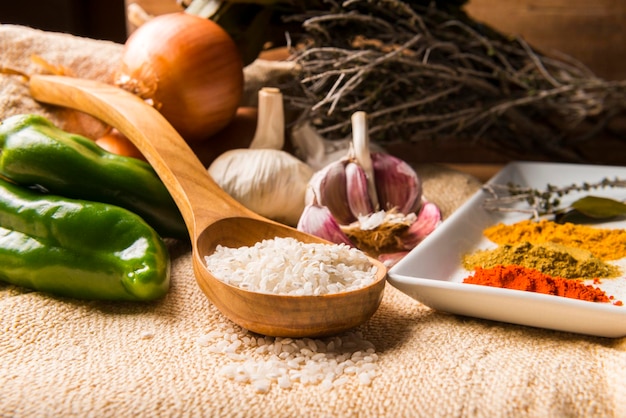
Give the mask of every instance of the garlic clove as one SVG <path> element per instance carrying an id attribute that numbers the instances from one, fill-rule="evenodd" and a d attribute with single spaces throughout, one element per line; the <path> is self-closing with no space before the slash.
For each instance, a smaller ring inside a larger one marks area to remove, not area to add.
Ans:
<path id="1" fill-rule="evenodd" d="M 347 195 L 347 199 L 348 205 L 352 213 L 356 217 L 368 215 L 375 211 L 368 191 L 368 180 L 365 172 L 361 166 L 357 163 L 352 162 L 348 162 L 345 167 L 345 171 Z"/>
<path id="2" fill-rule="evenodd" d="M 346 175 L 344 165 L 345 161 L 337 161 L 327 165 L 326 167 L 314 173 L 309 183 L 305 196 L 305 204 L 317 204 L 328 207 L 331 213 L 340 224 L 348 224 L 355 221 L 356 217 L 352 213 L 348 204 L 346 181 Z"/>
<path id="3" fill-rule="evenodd" d="M 339 225 L 327 207 L 314 204 L 305 206 L 297 225 L 298 230 L 308 233 L 337 244 L 344 244 L 355 247 L 349 238 L 344 234 Z"/>
<path id="4" fill-rule="evenodd" d="M 386 210 L 390 210 L 395 208 L 398 212 L 405 214 L 416 212 L 419 208 L 421 204 L 422 188 L 421 182 L 415 170 L 406 162 L 387 153 L 372 153 L 372 158 L 376 188 L 381 209 Z"/>
<path id="5" fill-rule="evenodd" d="M 412 223 L 407 232 L 403 234 L 402 241 L 403 247 L 410 250 L 416 246 L 431 233 L 432 233 L 441 222 L 442 218 L 440 210 L 437 205 L 431 202 L 424 202 L 417 216 L 417 219 Z"/>

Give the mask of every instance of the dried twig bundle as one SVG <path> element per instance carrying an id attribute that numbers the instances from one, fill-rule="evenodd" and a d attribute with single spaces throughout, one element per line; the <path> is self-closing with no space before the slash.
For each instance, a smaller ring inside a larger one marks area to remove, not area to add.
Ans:
<path id="1" fill-rule="evenodd" d="M 473 20 L 462 12 L 453 14 L 441 8 L 394 0 L 348 0 L 342 3 L 328 2 L 329 9 L 286 16 L 287 21 L 300 23 L 303 30 L 293 42 L 291 60 L 295 60 L 301 69 L 294 84 L 284 89 L 287 106 L 312 122 L 320 134 L 330 139 L 344 138 L 350 134 L 350 115 L 359 109 L 368 113 L 371 139 L 382 144 L 398 141 L 414 142 L 437 139 L 462 139 L 476 141 L 511 154 L 533 152 L 566 161 L 580 161 L 584 158 L 575 151 L 574 144 L 594 138 L 612 118 L 626 111 L 626 81 L 606 81 L 596 76 L 578 61 L 565 57 L 549 57 L 535 50 L 521 38 L 505 36 Z"/>

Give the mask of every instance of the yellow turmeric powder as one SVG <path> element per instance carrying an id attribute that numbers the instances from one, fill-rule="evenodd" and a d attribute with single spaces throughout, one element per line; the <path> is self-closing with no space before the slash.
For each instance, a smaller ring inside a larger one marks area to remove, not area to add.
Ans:
<path id="1" fill-rule="evenodd" d="M 589 226 L 569 223 L 561 224 L 546 220 L 537 221 L 527 220 L 508 225 L 498 224 L 488 228 L 484 232 L 485 237 L 499 245 L 527 242 L 538 244 L 549 242 L 557 243 L 565 246 L 583 249 L 589 251 L 595 256 L 605 261 L 616 260 L 626 257 L 626 231 L 622 229 L 597 228 Z"/>

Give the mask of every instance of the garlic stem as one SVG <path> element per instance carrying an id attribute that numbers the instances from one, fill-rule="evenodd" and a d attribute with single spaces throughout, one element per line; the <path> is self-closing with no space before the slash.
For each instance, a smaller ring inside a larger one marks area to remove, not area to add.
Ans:
<path id="1" fill-rule="evenodd" d="M 326 154 L 324 142 L 324 138 L 317 134 L 317 133 L 308 121 L 298 123 L 292 128 L 291 135 L 292 142 L 294 146 L 295 155 L 304 161 L 315 170 L 322 170 L 328 163 L 324 161 Z"/>
<path id="2" fill-rule="evenodd" d="M 369 196 L 375 211 L 379 210 L 380 207 L 376 189 L 373 166 L 370 151 L 368 126 L 366 113 L 362 111 L 358 111 L 353 114 L 351 118 L 352 126 L 353 148 L 357 162 L 361 167 L 365 173 L 367 181 L 367 187 Z"/>
<path id="3" fill-rule="evenodd" d="M 153 18 L 153 16 L 147 12 L 140 5 L 136 3 L 130 3 L 127 8 L 126 13 L 127 18 L 128 22 L 136 28 L 140 27 L 142 25 Z"/>
<path id="4" fill-rule="evenodd" d="M 223 5 L 221 0 L 192 0 L 186 8 L 184 12 L 194 15 L 207 19 L 214 15 L 219 8 Z"/>
<path id="5" fill-rule="evenodd" d="M 278 88 L 270 87 L 264 87 L 259 90 L 258 95 L 258 114 L 257 125 L 254 137 L 249 146 L 252 149 L 275 149 L 279 150 L 283 148 L 284 144 L 285 128 L 283 102 L 283 97 L 281 92 Z"/>

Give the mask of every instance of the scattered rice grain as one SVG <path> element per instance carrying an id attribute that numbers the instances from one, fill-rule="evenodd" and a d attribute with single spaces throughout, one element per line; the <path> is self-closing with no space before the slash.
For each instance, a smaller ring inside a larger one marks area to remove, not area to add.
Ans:
<path id="1" fill-rule="evenodd" d="M 253 382 L 255 389 L 258 393 L 267 393 L 269 390 L 271 386 L 271 382 L 269 379 L 261 378 L 259 379 L 253 381 Z"/>
<path id="2" fill-rule="evenodd" d="M 358 376 L 359 383 L 362 385 L 369 385 L 371 382 L 371 378 L 369 374 L 365 372 L 361 373 L 359 373 Z"/>
<path id="3" fill-rule="evenodd" d="M 329 379 L 324 379 L 321 383 L 320 385 L 322 389 L 323 390 L 328 391 L 332 389 L 333 387 L 333 380 Z"/>
<path id="4" fill-rule="evenodd" d="M 314 339 L 310 338 L 286 338 L 258 337 L 246 330 L 227 332 L 212 332 L 198 338 L 196 342 L 210 353 L 223 356 L 230 361 L 222 367 L 220 375 L 239 384 L 249 385 L 257 393 L 267 393 L 274 386 L 281 390 L 289 390 L 295 385 L 318 386 L 325 392 L 352 382 L 357 385 L 370 385 L 375 377 L 378 357 L 372 343 L 364 339 L 360 332 L 348 332 L 336 337 Z"/>
<path id="5" fill-rule="evenodd" d="M 284 374 L 285 375 L 281 375 L 277 380 L 277 382 L 280 388 L 283 389 L 289 389 L 292 387 L 291 380 L 288 375 Z"/>

